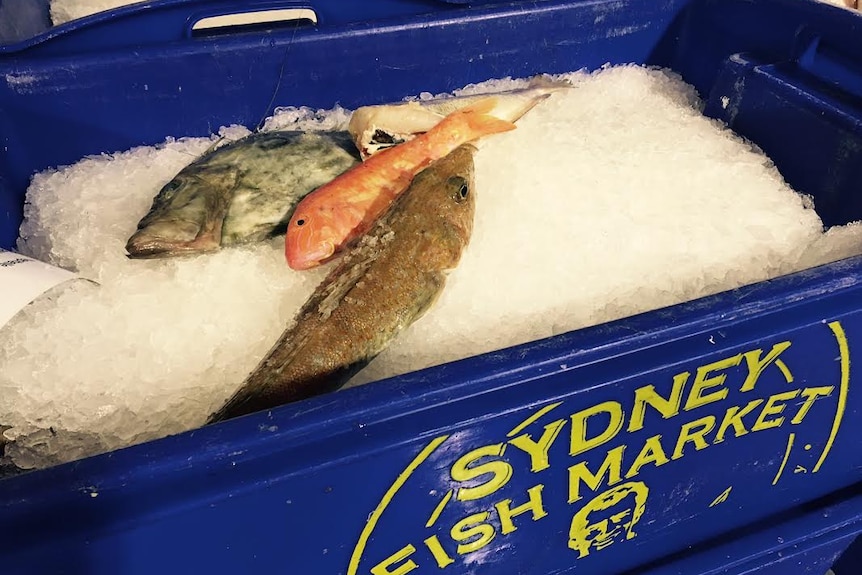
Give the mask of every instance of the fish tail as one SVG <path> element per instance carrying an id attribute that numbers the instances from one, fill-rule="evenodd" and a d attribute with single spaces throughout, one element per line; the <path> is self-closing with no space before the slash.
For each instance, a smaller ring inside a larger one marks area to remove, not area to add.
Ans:
<path id="1" fill-rule="evenodd" d="M 492 96 L 478 101 L 456 112 L 455 115 L 463 121 L 474 138 L 489 134 L 504 132 L 512 130 L 516 127 L 514 123 L 497 117 L 493 115 L 493 111 L 498 107 L 498 99 Z"/>
<path id="2" fill-rule="evenodd" d="M 510 131 L 515 129 L 515 124 L 509 121 L 501 119 L 489 114 L 470 115 L 467 119 L 467 124 L 474 136 L 479 137 L 486 135 Z"/>

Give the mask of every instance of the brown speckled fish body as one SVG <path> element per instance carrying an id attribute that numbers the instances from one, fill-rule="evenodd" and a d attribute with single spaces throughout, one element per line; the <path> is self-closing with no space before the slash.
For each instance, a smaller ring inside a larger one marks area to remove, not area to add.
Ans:
<path id="1" fill-rule="evenodd" d="M 233 396 L 209 419 L 210 423 L 273 407 L 337 389 L 385 348 L 396 335 L 423 315 L 432 305 L 444 287 L 448 271 L 456 266 L 471 237 L 475 206 L 473 176 L 473 145 L 463 145 L 418 174 L 408 189 L 343 258 L 328 275 L 300 310 L 294 321 Z"/>

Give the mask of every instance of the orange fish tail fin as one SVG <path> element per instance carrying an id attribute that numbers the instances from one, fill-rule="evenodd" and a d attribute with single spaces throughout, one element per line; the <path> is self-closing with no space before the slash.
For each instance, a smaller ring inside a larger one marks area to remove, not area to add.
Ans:
<path id="1" fill-rule="evenodd" d="M 485 135 L 510 131 L 516 128 L 515 124 L 506 120 L 501 119 L 489 114 L 481 114 L 468 116 L 467 123 L 472 132 L 478 137 Z"/>
<path id="2" fill-rule="evenodd" d="M 458 111 L 456 114 L 466 125 L 472 138 L 477 138 L 485 135 L 504 132 L 515 129 L 515 124 L 509 121 L 501 119 L 493 115 L 494 110 L 498 107 L 498 101 L 497 97 L 491 96 L 482 99 Z"/>

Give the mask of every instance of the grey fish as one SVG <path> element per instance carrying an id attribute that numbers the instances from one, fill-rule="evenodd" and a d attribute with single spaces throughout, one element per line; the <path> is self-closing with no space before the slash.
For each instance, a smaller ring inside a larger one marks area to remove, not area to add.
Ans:
<path id="1" fill-rule="evenodd" d="M 471 237 L 475 206 L 473 176 L 474 145 L 465 144 L 419 173 L 410 186 L 344 256 L 300 309 L 294 321 L 236 392 L 207 422 L 212 423 L 280 405 L 337 389 L 388 346 L 401 331 L 418 319 L 431 307 L 445 286 L 448 271 L 456 267 Z"/>
<path id="2" fill-rule="evenodd" d="M 136 231 L 127 242 L 126 249 L 130 258 L 150 258 L 219 250 L 225 246 L 259 241 L 283 233 L 297 203 L 310 192 L 333 179 L 361 160 L 348 132 L 320 132 L 274 131 L 256 133 L 237 141 L 210 150 L 179 172 L 155 197 L 149 213 L 140 220 Z"/>

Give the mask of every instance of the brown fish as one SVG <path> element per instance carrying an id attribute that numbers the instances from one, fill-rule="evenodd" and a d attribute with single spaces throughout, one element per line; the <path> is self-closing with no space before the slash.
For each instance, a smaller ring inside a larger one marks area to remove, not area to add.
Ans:
<path id="1" fill-rule="evenodd" d="M 448 271 L 456 266 L 471 237 L 475 204 L 473 156 L 477 148 L 466 143 L 416 175 L 410 186 L 334 268 L 299 311 L 293 324 L 281 337 L 233 396 L 207 422 L 212 423 L 295 401 L 337 389 L 383 350 L 397 334 L 422 316 L 433 304 L 444 287 Z"/>

